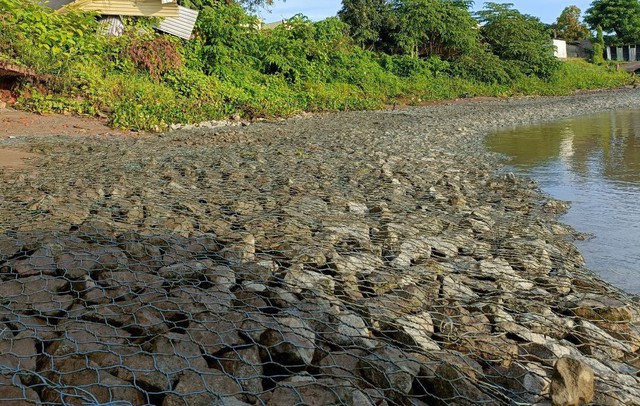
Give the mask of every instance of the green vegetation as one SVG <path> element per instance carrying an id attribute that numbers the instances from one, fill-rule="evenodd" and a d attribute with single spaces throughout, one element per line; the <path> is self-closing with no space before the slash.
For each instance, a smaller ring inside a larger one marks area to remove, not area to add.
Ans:
<path id="1" fill-rule="evenodd" d="M 594 0 L 585 14 L 585 21 L 594 31 L 599 25 L 606 33 L 613 33 L 616 35 L 608 36 L 607 43 L 611 45 L 636 44 L 640 43 L 640 1 L 636 0 Z"/>
<path id="2" fill-rule="evenodd" d="M 461 0 L 345 1 L 341 16 L 314 23 L 299 14 L 273 30 L 258 30 L 256 20 L 239 3 L 210 0 L 191 0 L 201 11 L 194 40 L 185 41 L 155 33 L 149 20 L 126 19 L 126 35 L 117 38 L 102 36 L 94 15 L 76 12 L 55 13 L 31 0 L 0 0 L 0 58 L 32 68 L 44 79 L 44 83 L 26 81 L 20 84 L 20 107 L 42 113 L 57 112 L 108 116 L 111 126 L 139 130 L 162 130 L 172 123 L 190 123 L 223 118 L 238 114 L 246 118 L 285 116 L 305 111 L 333 111 L 380 108 L 387 104 L 458 98 L 465 94 L 481 96 L 547 95 L 564 94 L 577 90 L 619 86 L 629 81 L 629 75 L 582 61 L 557 62 L 551 53 L 550 33 L 536 18 L 519 13 L 507 5 L 489 4 L 478 16 L 484 24 L 480 29 L 468 8 L 470 2 Z M 269 2 L 253 0 L 244 2 L 247 7 Z M 364 15 L 362 7 L 376 13 Z"/>
<path id="3" fill-rule="evenodd" d="M 556 38 L 558 38 L 570 41 L 585 40 L 590 40 L 591 34 L 588 28 L 585 24 L 580 22 L 581 11 L 579 7 L 573 5 L 565 8 L 555 22 L 551 27 Z"/>

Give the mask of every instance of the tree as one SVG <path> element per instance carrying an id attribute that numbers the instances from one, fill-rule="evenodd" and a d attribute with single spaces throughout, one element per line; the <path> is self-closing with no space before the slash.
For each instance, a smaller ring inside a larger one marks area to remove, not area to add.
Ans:
<path id="1" fill-rule="evenodd" d="M 570 41 L 585 40 L 591 37 L 590 31 L 586 25 L 580 22 L 581 10 L 577 6 L 573 5 L 565 8 L 552 26 L 552 29 L 556 38 L 558 38 Z"/>
<path id="2" fill-rule="evenodd" d="M 595 39 L 593 42 L 593 55 L 592 62 L 595 64 L 600 64 L 604 63 L 604 50 L 605 44 L 603 32 L 602 27 L 598 26 L 597 25 L 596 30 L 597 34 Z"/>
<path id="3" fill-rule="evenodd" d="M 384 35 L 394 26 L 391 5 L 385 0 L 343 0 L 341 9 L 338 13 L 338 16 L 341 20 L 349 25 L 351 37 L 364 49 L 371 49 L 378 48 L 388 35 Z"/>
<path id="4" fill-rule="evenodd" d="M 538 18 L 521 13 L 513 8 L 511 3 L 501 4 L 489 2 L 484 4 L 486 8 L 476 13 L 482 25 L 481 35 L 491 51 L 501 59 L 517 66 L 520 71 L 527 75 L 534 75 L 544 78 L 550 77 L 560 66 L 553 53 L 553 45 L 547 27 Z"/>
<path id="5" fill-rule="evenodd" d="M 620 43 L 633 44 L 640 43 L 640 1 L 636 0 L 594 0 L 585 14 L 585 21 L 593 29 L 600 25 L 604 32 L 615 33 L 616 36 L 615 41 Z"/>
<path id="6" fill-rule="evenodd" d="M 406 53 L 414 56 L 423 55 L 435 55 L 449 59 L 466 51 L 477 44 L 476 21 L 471 14 L 468 9 L 472 2 L 457 0 L 395 0 L 394 9 L 398 19 L 398 23 L 396 36 L 398 46 Z"/>
<path id="7" fill-rule="evenodd" d="M 227 5 L 231 5 L 235 3 L 239 4 L 249 10 L 255 10 L 260 7 L 263 7 L 273 5 L 274 0 L 179 0 L 179 3 L 183 6 L 201 10 L 206 7 L 210 7 L 214 6 L 219 3 L 223 3 Z"/>

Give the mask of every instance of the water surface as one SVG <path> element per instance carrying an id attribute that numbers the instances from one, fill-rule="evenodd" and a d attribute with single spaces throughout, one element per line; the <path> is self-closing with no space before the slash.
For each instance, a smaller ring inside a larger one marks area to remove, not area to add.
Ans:
<path id="1" fill-rule="evenodd" d="M 571 208 L 561 220 L 582 232 L 593 234 L 594 238 L 577 244 L 585 259 L 589 268 L 611 283 L 631 293 L 640 294 L 640 110 L 627 110 L 601 114 L 527 128 L 514 128 L 499 132 L 487 138 L 487 143 L 490 149 L 508 156 L 510 164 L 518 171 L 538 180 L 542 189 L 556 198 L 573 202 Z"/>

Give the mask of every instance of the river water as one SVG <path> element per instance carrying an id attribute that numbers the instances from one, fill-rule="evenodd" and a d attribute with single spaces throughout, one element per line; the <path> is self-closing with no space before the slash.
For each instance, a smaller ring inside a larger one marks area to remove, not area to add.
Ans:
<path id="1" fill-rule="evenodd" d="M 592 234 L 594 238 L 576 242 L 589 268 L 610 283 L 630 293 L 640 294 L 640 110 L 623 110 L 531 127 L 521 127 L 500 131 L 488 137 L 486 142 L 490 150 L 507 155 L 509 164 L 519 173 L 530 176 L 537 180 L 544 191 L 558 199 L 572 202 L 570 210 L 561 220 L 581 232 Z"/>

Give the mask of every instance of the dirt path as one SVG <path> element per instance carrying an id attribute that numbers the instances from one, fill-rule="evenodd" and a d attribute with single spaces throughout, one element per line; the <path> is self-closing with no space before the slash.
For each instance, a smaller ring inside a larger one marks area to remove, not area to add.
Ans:
<path id="1" fill-rule="evenodd" d="M 120 131 L 107 126 L 106 120 L 88 117 L 82 117 L 58 114 L 40 115 L 14 109 L 10 107 L 0 107 L 0 140 L 25 136 L 56 136 L 60 135 L 73 136 L 99 136 L 116 135 L 131 136 L 131 132 Z M 19 148 L 8 148 L 0 147 L 0 168 L 5 168 L 15 169 L 29 164 L 24 160 L 36 156 Z"/>

